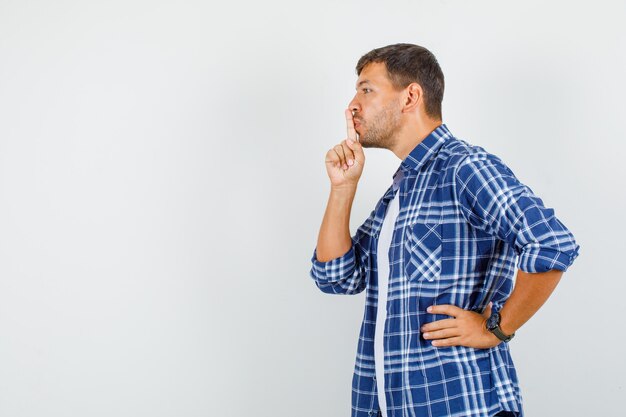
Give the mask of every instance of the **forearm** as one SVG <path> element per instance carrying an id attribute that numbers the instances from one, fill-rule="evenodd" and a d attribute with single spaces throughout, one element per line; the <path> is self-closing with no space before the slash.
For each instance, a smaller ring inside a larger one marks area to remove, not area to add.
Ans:
<path id="1" fill-rule="evenodd" d="M 338 257 L 346 253 L 352 246 L 349 224 L 352 204 L 356 193 L 356 186 L 340 188 L 331 187 L 331 191 L 329 197 L 326 209 L 318 237 L 317 246 L 317 259 L 321 262 L 325 262 Z"/>
<path id="2" fill-rule="evenodd" d="M 516 331 L 533 316 L 549 297 L 557 285 L 564 271 L 554 269 L 546 272 L 536 273 L 527 273 L 519 268 L 513 292 L 505 303 L 500 312 L 501 320 L 500 327 L 505 334 L 511 334 Z"/>
<path id="3" fill-rule="evenodd" d="M 425 324 L 421 329 L 425 339 L 433 339 L 433 346 L 455 346 L 459 345 L 477 348 L 489 348 L 497 345 L 502 342 L 492 333 L 487 330 L 485 323 L 491 311 L 489 306 L 482 315 L 473 311 L 464 310 L 456 306 L 450 305 L 433 305 L 426 310 L 432 314 L 444 314 L 454 317 L 454 319 L 444 319 Z M 500 311 L 501 320 L 500 325 L 502 332 L 509 335 L 518 330 L 543 305 L 558 283 L 563 272 L 559 270 L 552 270 L 540 273 L 527 273 L 520 269 L 518 273 L 514 290 Z"/>

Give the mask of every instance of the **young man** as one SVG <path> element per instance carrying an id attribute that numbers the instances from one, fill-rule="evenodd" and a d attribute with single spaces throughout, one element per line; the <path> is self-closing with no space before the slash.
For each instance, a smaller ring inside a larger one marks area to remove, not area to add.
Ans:
<path id="1" fill-rule="evenodd" d="M 456 416 L 460 417 L 523 416 L 522 401 L 508 342 L 517 330 L 539 309 L 555 288 L 561 276 L 578 255 L 579 247 L 571 233 L 527 186 L 521 183 L 501 159 L 482 148 L 455 137 L 442 121 L 441 110 L 445 79 L 434 55 L 425 48 L 410 44 L 395 44 L 373 50 L 362 57 L 357 64 L 357 92 L 345 112 L 349 137 L 327 152 L 325 161 L 332 188 L 312 259 L 310 274 L 321 291 L 332 294 L 357 294 L 367 289 L 365 311 L 361 328 L 352 384 L 352 417 Z M 393 183 L 352 238 L 349 229 L 351 207 L 365 162 L 364 148 L 386 148 L 403 161 L 393 176 Z"/>

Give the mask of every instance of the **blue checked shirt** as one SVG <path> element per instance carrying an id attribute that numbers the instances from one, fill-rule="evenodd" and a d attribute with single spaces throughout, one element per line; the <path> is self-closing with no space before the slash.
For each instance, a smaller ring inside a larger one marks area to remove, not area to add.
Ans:
<path id="1" fill-rule="evenodd" d="M 521 393 L 508 342 L 489 349 L 462 347 L 434 347 L 419 333 L 422 324 L 450 317 L 426 313 L 426 307 L 436 304 L 451 304 L 467 310 L 481 312 L 492 301 L 494 311 L 499 311 L 512 292 L 516 267 L 526 272 L 535 273 L 556 269 L 565 271 L 578 255 L 579 247 L 570 231 L 555 216 L 554 210 L 545 206 L 529 187 L 521 183 L 501 159 L 482 148 L 454 137 L 443 123 L 417 145 L 401 163 L 393 178 L 397 179 L 400 209 L 389 250 L 390 269 L 386 320 L 384 326 L 384 383 L 388 417 L 450 416 L 467 417 L 488 417 L 504 409 L 523 416 Z M 356 294 L 366 290 L 365 310 L 360 332 L 352 383 L 351 417 L 370 417 L 379 415 L 374 358 L 374 336 L 377 307 L 377 243 L 387 206 L 395 192 L 392 184 L 353 237 L 351 248 L 340 257 L 324 262 L 318 261 L 315 247 L 310 274 L 320 291 L 331 294 Z"/>

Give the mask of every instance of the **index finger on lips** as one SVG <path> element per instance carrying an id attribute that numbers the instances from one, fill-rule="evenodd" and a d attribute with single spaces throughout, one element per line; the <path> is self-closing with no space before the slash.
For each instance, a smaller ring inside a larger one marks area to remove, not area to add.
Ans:
<path id="1" fill-rule="evenodd" d="M 355 142 L 357 141 L 356 131 L 354 125 L 353 117 L 351 109 L 347 109 L 343 112 L 345 113 L 347 129 L 347 138 Z"/>
<path id="2" fill-rule="evenodd" d="M 346 139 L 342 143 L 342 147 L 345 148 L 347 157 L 349 159 L 355 159 L 355 153 L 353 149 L 351 149 Z"/>

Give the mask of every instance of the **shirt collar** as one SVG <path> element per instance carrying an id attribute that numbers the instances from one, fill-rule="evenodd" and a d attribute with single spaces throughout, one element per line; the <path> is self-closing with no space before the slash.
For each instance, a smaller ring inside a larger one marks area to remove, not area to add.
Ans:
<path id="1" fill-rule="evenodd" d="M 417 170 L 437 154 L 439 149 L 448 138 L 453 136 L 445 124 L 442 124 L 437 127 L 417 145 L 401 163 L 398 169 L 404 171 Z"/>

